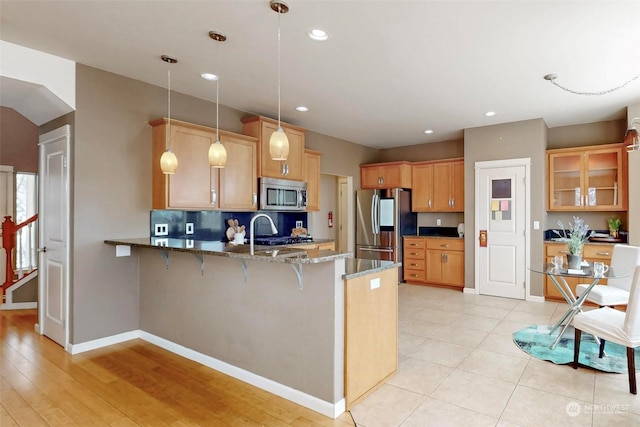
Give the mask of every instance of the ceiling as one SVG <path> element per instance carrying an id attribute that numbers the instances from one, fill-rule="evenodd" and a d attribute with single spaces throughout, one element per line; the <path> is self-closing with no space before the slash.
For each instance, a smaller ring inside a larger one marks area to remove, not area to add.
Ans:
<path id="1" fill-rule="evenodd" d="M 288 0 L 289 12 L 280 16 L 281 40 L 281 119 L 317 132 L 379 149 L 462 138 L 462 129 L 543 117 L 549 127 L 625 118 L 626 106 L 640 102 L 640 77 L 607 95 L 579 95 L 562 90 L 542 78 L 548 73 L 558 74 L 557 83 L 575 91 L 596 92 L 617 88 L 640 74 L 640 2 L 618 1 L 368 1 L 360 0 L 342 1 Z M 268 0 L 184 1 L 1 1 L 0 6 L 0 39 L 166 88 L 167 68 L 171 67 L 171 90 L 215 101 L 215 84 L 199 77 L 206 71 L 220 74 L 220 103 L 239 110 L 278 118 L 278 49 L 277 42 L 278 14 L 270 9 Z M 305 35 L 315 27 L 329 32 L 329 40 L 317 43 Z M 229 37 L 225 43 L 214 42 L 207 34 L 212 29 Z M 177 58 L 179 63 L 170 66 L 159 58 L 164 54 Z M 300 104 L 310 109 L 305 114 L 294 110 Z M 486 111 L 496 111 L 495 117 L 484 117 Z"/>

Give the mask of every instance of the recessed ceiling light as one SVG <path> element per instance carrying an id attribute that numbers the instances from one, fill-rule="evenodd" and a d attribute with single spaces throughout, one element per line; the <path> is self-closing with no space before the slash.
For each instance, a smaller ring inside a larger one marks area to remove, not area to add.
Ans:
<path id="1" fill-rule="evenodd" d="M 428 129 L 423 132 L 426 134 L 433 134 L 434 132 L 433 130 L 429 129 Z"/>
<path id="2" fill-rule="evenodd" d="M 305 112 L 309 111 L 308 107 L 304 106 L 299 106 L 295 108 L 297 109 L 296 110 L 300 112 Z"/>
<path id="3" fill-rule="evenodd" d="M 493 111 L 489 111 L 484 114 L 487 117 L 491 117 L 496 115 L 497 114 Z"/>
<path id="4" fill-rule="evenodd" d="M 203 79 L 211 81 L 217 80 L 217 76 L 215 74 L 209 73 L 202 73 L 201 76 Z"/>
<path id="5" fill-rule="evenodd" d="M 312 40 L 321 41 L 326 41 L 328 38 L 328 34 L 326 31 L 319 29 L 312 29 L 307 33 L 308 37 L 312 39 Z"/>

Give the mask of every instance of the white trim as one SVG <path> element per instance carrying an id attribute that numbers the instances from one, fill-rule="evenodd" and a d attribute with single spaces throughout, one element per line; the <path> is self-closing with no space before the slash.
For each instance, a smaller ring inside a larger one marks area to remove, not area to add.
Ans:
<path id="1" fill-rule="evenodd" d="M 93 350 L 128 341 L 133 339 L 140 338 L 140 330 L 135 330 L 98 339 L 77 344 L 68 344 L 67 349 L 68 352 L 73 355 Z"/>
<path id="2" fill-rule="evenodd" d="M 345 411 L 346 403 L 344 397 L 335 403 L 331 403 L 285 385 L 237 367 L 212 357 L 141 330 L 135 330 L 78 344 L 68 345 L 67 351 L 72 354 L 76 354 L 139 338 L 180 356 L 199 363 L 244 382 L 252 385 L 326 416 L 335 419 Z"/>
<path id="3" fill-rule="evenodd" d="M 463 288 L 463 293 L 470 294 L 477 294 L 479 293 L 479 289 L 476 287 L 472 288 L 466 287 Z"/>
<path id="4" fill-rule="evenodd" d="M 483 161 L 475 162 L 474 168 L 475 174 L 475 191 L 474 196 L 476 200 L 476 207 L 478 203 L 479 185 L 479 175 L 481 169 L 485 169 L 524 166 L 525 170 L 525 238 L 526 242 L 525 247 L 525 296 L 524 300 L 529 301 L 537 297 L 531 295 L 530 282 L 531 274 L 530 270 L 531 244 L 530 228 L 531 206 L 531 171 L 531 158 L 517 158 L 513 159 L 509 159 L 489 161 Z M 474 264 L 474 277 L 476 293 L 479 293 L 479 240 L 475 239 Z M 476 208 L 474 214 L 475 228 L 476 234 L 479 229 L 479 209 Z"/>
<path id="5" fill-rule="evenodd" d="M 11 302 L 7 302 L 0 305 L 0 310 L 15 310 L 32 309 L 36 309 L 37 307 L 37 302 L 19 302 L 15 303 Z"/>
<path id="6" fill-rule="evenodd" d="M 539 296 L 527 295 L 526 297 L 526 301 L 544 303 L 545 301 L 545 297 L 543 296 Z"/>

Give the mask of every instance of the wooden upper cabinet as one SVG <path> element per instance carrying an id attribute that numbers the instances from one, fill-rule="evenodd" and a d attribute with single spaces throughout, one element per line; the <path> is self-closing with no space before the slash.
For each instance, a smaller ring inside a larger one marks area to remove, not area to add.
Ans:
<path id="1" fill-rule="evenodd" d="M 289 144 L 289 154 L 286 161 L 275 161 L 271 159 L 269 151 L 269 141 L 272 133 L 277 130 L 278 124 L 276 120 L 261 116 L 253 116 L 242 119 L 244 133 L 258 138 L 258 157 L 259 159 L 257 172 L 259 177 L 268 177 L 304 181 L 304 161 L 305 129 L 281 122 L 281 126 L 288 138 Z"/>
<path id="2" fill-rule="evenodd" d="M 433 171 L 434 167 L 432 162 L 420 162 L 412 164 L 412 192 L 411 196 L 412 200 L 412 211 L 417 212 L 430 212 L 434 210 L 433 191 Z"/>
<path id="3" fill-rule="evenodd" d="M 160 169 L 160 157 L 170 144 L 167 138 L 168 120 L 164 118 L 149 122 L 153 126 L 152 171 L 152 209 L 188 209 L 211 210 L 220 209 L 257 210 L 256 148 L 257 140 L 251 137 L 220 130 L 220 140 L 227 151 L 227 167 L 222 169 L 212 168 L 208 160 L 209 146 L 215 142 L 216 129 L 171 119 L 171 148 L 178 160 L 178 168 L 174 175 L 164 175 Z"/>
<path id="4" fill-rule="evenodd" d="M 412 188 L 411 175 L 411 163 L 404 161 L 394 162 L 372 164 L 368 164 L 360 165 L 361 177 L 361 188 L 366 189 L 408 188 Z"/>
<path id="5" fill-rule="evenodd" d="M 548 195 L 547 200 L 547 210 L 552 211 L 578 211 L 582 210 L 599 211 L 622 211 L 627 210 L 627 157 L 625 151 L 625 143 L 587 147 L 547 150 Z"/>
<path id="6" fill-rule="evenodd" d="M 320 178 L 321 152 L 312 150 L 305 149 L 304 159 L 305 157 L 305 180 L 307 184 L 307 211 L 320 211 Z"/>
<path id="7" fill-rule="evenodd" d="M 464 212 L 464 161 L 460 159 L 449 161 L 439 161 L 417 162 L 412 164 L 412 211 L 417 212 Z"/>

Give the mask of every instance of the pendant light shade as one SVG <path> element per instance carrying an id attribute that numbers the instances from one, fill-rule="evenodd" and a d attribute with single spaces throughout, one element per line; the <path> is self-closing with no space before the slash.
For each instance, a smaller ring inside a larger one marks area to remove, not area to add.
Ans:
<path id="1" fill-rule="evenodd" d="M 270 8 L 278 14 L 278 128 L 270 137 L 269 149 L 270 155 L 272 160 L 278 160 L 282 161 L 287 160 L 289 151 L 289 141 L 281 126 L 280 121 L 281 98 L 280 91 L 281 84 L 280 81 L 281 66 L 280 43 L 280 15 L 288 12 L 289 8 L 284 2 L 273 0 L 270 3 Z"/>
<path id="2" fill-rule="evenodd" d="M 176 156 L 171 149 L 171 102 L 170 98 L 171 92 L 171 82 L 170 71 L 168 68 L 167 73 L 167 78 L 168 82 L 167 86 L 168 92 L 167 100 L 168 106 L 168 122 L 166 128 L 166 132 L 167 150 L 161 155 L 160 162 L 160 167 L 163 174 L 175 174 L 178 166 L 178 161 Z M 161 59 L 169 64 L 176 64 L 178 60 L 162 54 Z"/>
<path id="3" fill-rule="evenodd" d="M 219 43 L 226 41 L 226 36 L 215 31 L 209 31 L 209 37 L 217 42 L 216 45 L 216 65 L 218 69 L 215 80 L 216 80 L 216 139 L 214 143 L 210 145 L 208 153 L 209 164 L 215 168 L 223 168 L 226 166 L 227 158 L 227 153 L 225 147 L 221 143 L 219 139 L 219 82 L 220 78 L 219 69 Z"/>
<path id="4" fill-rule="evenodd" d="M 178 161 L 176 155 L 169 149 L 163 153 L 160 159 L 160 165 L 161 169 L 164 174 L 175 174 L 178 166 Z"/>
<path id="5" fill-rule="evenodd" d="M 277 130 L 273 132 L 270 138 L 269 150 L 272 160 L 287 160 L 289 151 L 289 144 L 288 139 L 286 135 L 280 126 L 279 126 Z"/>
<path id="6" fill-rule="evenodd" d="M 627 151 L 635 151 L 640 150 L 640 139 L 638 131 L 635 126 L 636 124 L 640 124 L 640 117 L 636 117 L 631 120 L 629 128 L 626 132 L 624 141 L 627 145 Z"/>

